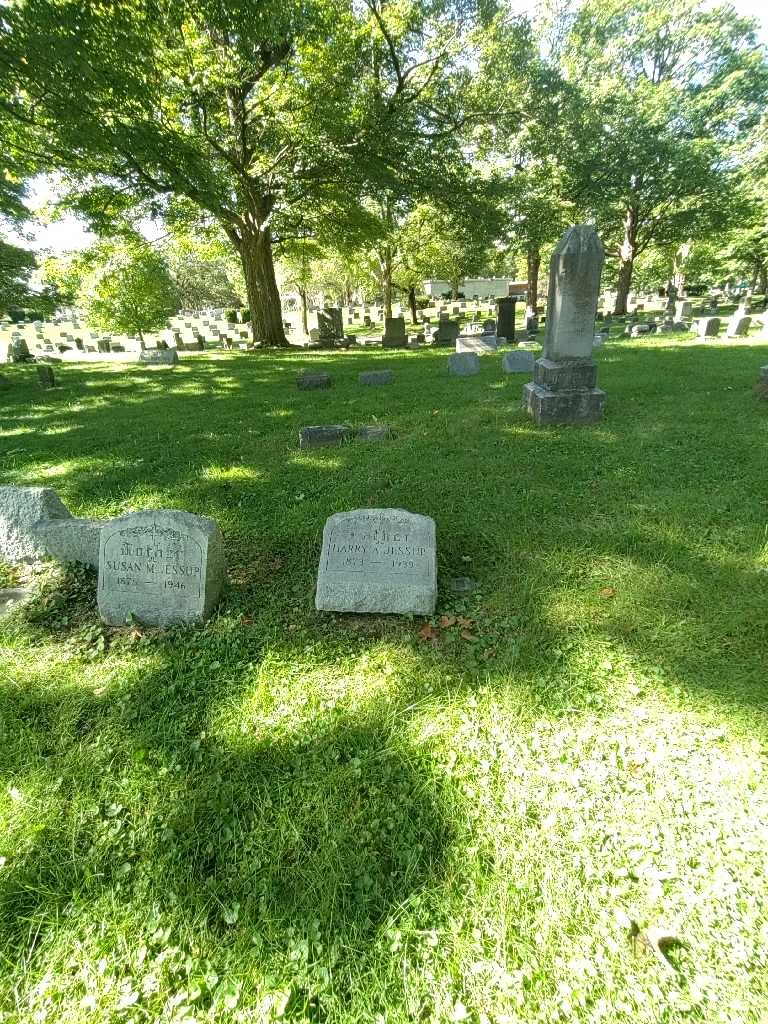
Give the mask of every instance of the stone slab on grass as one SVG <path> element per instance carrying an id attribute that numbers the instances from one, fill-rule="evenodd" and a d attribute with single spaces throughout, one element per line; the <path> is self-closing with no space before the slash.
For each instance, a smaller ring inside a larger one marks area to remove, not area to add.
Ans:
<path id="1" fill-rule="evenodd" d="M 362 371 L 358 376 L 358 382 L 363 385 L 368 386 L 379 386 L 389 384 L 394 382 L 395 376 L 394 371 L 389 370 Z"/>
<path id="2" fill-rule="evenodd" d="M 322 611 L 430 615 L 434 611 L 437 595 L 436 550 L 436 527 L 432 518 L 399 509 L 359 509 L 332 515 L 325 524 L 316 593 L 316 608 Z"/>
<path id="3" fill-rule="evenodd" d="M 309 390 L 330 388 L 333 383 L 333 377 L 328 373 L 302 373 L 297 376 L 296 381 L 297 387 L 301 390 Z"/>
<path id="4" fill-rule="evenodd" d="M 299 433 L 299 446 L 301 450 L 339 445 L 351 439 L 352 434 L 352 427 L 342 424 L 330 424 L 309 426 L 302 428 Z"/>
<path id="5" fill-rule="evenodd" d="M 449 374 L 453 376 L 466 377 L 475 375 L 479 373 L 480 367 L 479 356 L 474 352 L 458 352 L 448 357 L 448 364 Z"/>

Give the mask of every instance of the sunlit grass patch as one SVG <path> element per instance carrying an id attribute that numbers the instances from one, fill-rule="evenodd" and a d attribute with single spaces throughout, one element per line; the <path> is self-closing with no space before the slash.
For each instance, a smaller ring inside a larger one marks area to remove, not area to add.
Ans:
<path id="1" fill-rule="evenodd" d="M 595 353 L 609 404 L 604 422 L 591 428 L 536 429 L 520 408 L 521 377 L 502 377 L 498 358 L 484 357 L 479 376 L 458 384 L 446 375 L 446 352 L 216 353 L 194 360 L 174 382 L 129 366 L 60 367 L 60 388 L 44 395 L 22 373 L 3 394 L 3 483 L 53 485 L 75 515 L 109 516 L 142 506 L 180 508 L 215 518 L 224 532 L 230 571 L 221 606 L 204 627 L 164 631 L 104 628 L 97 618 L 94 573 L 45 570 L 35 600 L 0 621 L 0 1022 L 257 1022 L 542 1024 L 554 1021 L 760 1024 L 768 1014 L 766 676 L 768 633 L 765 459 L 768 411 L 749 390 L 768 351 L 758 344 L 690 344 L 676 337 L 613 341 Z M 317 615 L 312 600 L 323 524 L 330 513 L 362 506 L 402 507 L 434 516 L 438 529 L 439 604 L 429 622 L 404 617 Z M 343 421 L 392 424 L 393 441 L 299 453 L 299 426 Z M 673 934 L 667 966 L 632 942 L 633 924 Z M 297 392 L 294 373 L 307 366 L 334 373 L 328 392 Z M 380 364 L 395 369 L 395 384 L 380 389 L 359 387 L 357 372 Z M 451 589 L 456 576 L 475 580 L 470 594 Z M 5 586 L 16 585 L 21 571 L 3 566 Z"/>

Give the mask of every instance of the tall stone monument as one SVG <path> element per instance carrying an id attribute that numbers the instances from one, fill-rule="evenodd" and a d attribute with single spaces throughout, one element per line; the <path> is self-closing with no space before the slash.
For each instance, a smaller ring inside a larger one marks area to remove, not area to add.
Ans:
<path id="1" fill-rule="evenodd" d="M 538 424 L 596 423 L 602 416 L 607 395 L 596 387 L 597 366 L 592 357 L 592 350 L 600 280 L 604 259 L 603 246 L 592 225 L 575 225 L 564 233 L 551 258 L 546 330 L 542 356 L 534 365 L 534 380 L 524 386 L 523 403 Z"/>

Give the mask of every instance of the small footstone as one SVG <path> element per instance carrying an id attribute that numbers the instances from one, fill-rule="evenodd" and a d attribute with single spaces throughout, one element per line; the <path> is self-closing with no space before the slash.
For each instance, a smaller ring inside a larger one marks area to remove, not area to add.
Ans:
<path id="1" fill-rule="evenodd" d="M 376 371 L 369 371 L 361 372 L 358 376 L 358 382 L 363 385 L 370 386 L 379 386 L 389 384 L 393 382 L 395 377 L 394 371 L 390 370 L 378 370 Z"/>
<path id="2" fill-rule="evenodd" d="M 98 592 L 98 606 L 102 619 L 109 624 L 120 626 L 133 619 L 147 626 L 164 627 L 179 624 L 204 622 L 211 614 L 219 598 L 225 575 L 223 540 L 217 524 L 210 519 L 175 510 L 149 510 L 116 518 L 103 526 L 100 538 Z"/>
<path id="3" fill-rule="evenodd" d="M 390 438 L 392 433 L 391 428 L 385 425 L 373 425 L 360 428 L 355 435 L 356 440 L 367 442 L 376 442 L 386 440 Z"/>
<path id="4" fill-rule="evenodd" d="M 9 588 L 0 590 L 0 617 L 10 612 L 20 603 L 28 599 L 32 596 L 32 590 L 24 588 Z"/>
<path id="5" fill-rule="evenodd" d="M 525 351 L 515 350 L 506 353 L 503 357 L 502 362 L 502 370 L 506 373 L 533 373 L 535 360 L 532 351 Z"/>
<path id="6" fill-rule="evenodd" d="M 448 362 L 449 374 L 456 376 L 465 377 L 475 375 L 479 373 L 480 367 L 479 356 L 473 352 L 464 352 L 460 353 L 455 353 L 448 358 Z"/>
<path id="7" fill-rule="evenodd" d="M 139 361 L 141 364 L 166 366 L 176 366 L 179 361 L 178 353 L 174 347 L 167 349 L 143 349 L 139 354 Z"/>
<path id="8" fill-rule="evenodd" d="M 333 382 L 331 375 L 328 373 L 305 373 L 299 375 L 296 379 L 297 387 L 301 390 L 321 389 L 330 388 Z"/>
<path id="9" fill-rule="evenodd" d="M 301 429 L 299 435 L 299 449 L 306 449 L 339 445 L 350 439 L 352 432 L 350 426 L 338 424 L 308 426 Z"/>
<path id="10" fill-rule="evenodd" d="M 469 577 L 454 577 L 449 580 L 448 585 L 449 589 L 454 593 L 470 593 L 477 589 L 479 585 L 477 581 Z"/>
<path id="11" fill-rule="evenodd" d="M 432 518 L 399 509 L 360 509 L 332 515 L 325 524 L 316 593 L 316 608 L 321 611 L 431 615 L 435 607 L 437 595 L 436 554 L 436 528 Z"/>

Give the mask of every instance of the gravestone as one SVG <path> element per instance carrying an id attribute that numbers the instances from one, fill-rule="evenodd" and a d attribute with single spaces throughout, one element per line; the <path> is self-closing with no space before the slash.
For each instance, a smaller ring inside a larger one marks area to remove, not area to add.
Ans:
<path id="1" fill-rule="evenodd" d="M 144 349 L 139 352 L 139 360 L 140 364 L 166 366 L 177 366 L 179 359 L 176 348 L 159 349 Z"/>
<path id="2" fill-rule="evenodd" d="M 699 337 L 717 337 L 719 333 L 721 324 L 720 318 L 716 317 L 707 317 L 699 320 L 697 324 L 697 333 Z"/>
<path id="3" fill-rule="evenodd" d="M 533 373 L 535 360 L 532 352 L 518 349 L 504 354 L 502 361 L 502 370 L 506 373 Z"/>
<path id="4" fill-rule="evenodd" d="M 523 402 L 537 424 L 591 423 L 601 419 L 605 403 L 605 393 L 596 387 L 597 365 L 591 357 L 600 280 L 604 258 L 603 246 L 592 225 L 575 225 L 564 233 L 551 258 L 546 331 L 542 357 L 535 362 L 534 380 L 524 386 Z"/>
<path id="5" fill-rule="evenodd" d="M 520 299 L 516 296 L 505 296 L 496 300 L 496 317 L 497 323 L 496 330 L 498 335 L 507 339 L 508 342 L 514 343 L 515 337 L 516 302 Z"/>
<path id="6" fill-rule="evenodd" d="M 685 300 L 676 302 L 675 313 L 676 319 L 680 321 L 691 318 L 692 314 L 692 302 Z"/>
<path id="7" fill-rule="evenodd" d="M 485 334 L 478 335 L 461 335 L 457 338 L 455 348 L 457 353 L 473 352 L 479 354 L 493 353 L 497 351 L 497 340 L 495 335 Z"/>
<path id="8" fill-rule="evenodd" d="M 387 317 L 385 320 L 385 329 L 382 338 L 382 346 L 386 348 L 400 348 L 407 347 L 408 339 L 405 327 L 405 321 L 403 317 Z"/>
<path id="9" fill-rule="evenodd" d="M 338 424 L 308 426 L 301 429 L 299 433 L 299 446 L 301 450 L 339 445 L 350 439 L 352 431 L 350 426 Z"/>
<path id="10" fill-rule="evenodd" d="M 483 321 L 482 328 L 482 333 L 485 335 L 493 335 L 495 336 L 497 332 L 496 327 L 496 320 L 492 319 L 487 319 Z"/>
<path id="11" fill-rule="evenodd" d="M 388 439 L 392 436 L 391 428 L 387 425 L 370 425 L 359 428 L 355 435 L 355 440 L 366 442 L 376 442 Z"/>
<path id="12" fill-rule="evenodd" d="M 329 373 L 311 373 L 305 372 L 298 375 L 296 379 L 297 387 L 301 390 L 325 389 L 332 387 L 333 379 Z"/>
<path id="13" fill-rule="evenodd" d="M 438 325 L 432 336 L 434 344 L 439 347 L 453 347 L 460 332 L 460 326 L 458 322 L 443 318 L 441 315 Z"/>
<path id="14" fill-rule="evenodd" d="M 727 325 L 726 334 L 727 338 L 747 337 L 751 324 L 751 316 L 746 316 L 737 314 L 731 317 Z"/>
<path id="15" fill-rule="evenodd" d="M 526 334 L 537 334 L 539 327 L 539 322 L 537 314 L 529 314 L 526 318 Z"/>
<path id="16" fill-rule="evenodd" d="M 436 527 L 431 518 L 399 509 L 360 509 L 332 515 L 325 524 L 316 593 L 316 609 L 324 611 L 431 615 L 435 607 L 437 595 L 436 552 Z"/>
<path id="17" fill-rule="evenodd" d="M 119 517 L 106 523 L 101 529 L 97 601 L 102 620 L 118 627 L 134 619 L 143 625 L 159 627 L 206 621 L 218 601 L 225 576 L 223 540 L 217 524 L 211 519 L 176 510 L 147 510 Z"/>
<path id="18" fill-rule="evenodd" d="M 394 371 L 389 370 L 362 371 L 358 376 L 358 382 L 363 385 L 368 386 L 379 386 L 389 384 L 394 381 Z"/>
<path id="19" fill-rule="evenodd" d="M 333 307 L 317 311 L 316 315 L 317 319 L 318 340 L 321 348 L 333 349 L 338 341 L 343 340 L 343 327 L 341 309 Z"/>
<path id="20" fill-rule="evenodd" d="M 36 368 L 37 372 L 38 382 L 41 388 L 48 389 L 55 387 L 55 376 L 52 367 L 38 364 Z"/>
<path id="21" fill-rule="evenodd" d="M 479 356 L 474 352 L 462 352 L 460 353 L 455 353 L 448 358 L 448 364 L 449 374 L 453 376 L 466 377 L 478 374 L 480 369 Z"/>

